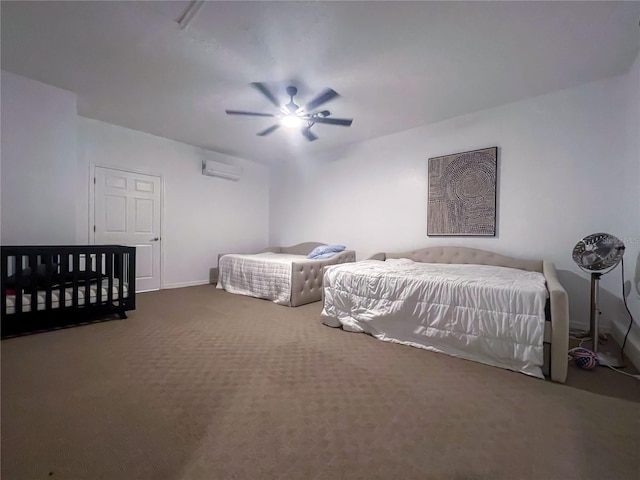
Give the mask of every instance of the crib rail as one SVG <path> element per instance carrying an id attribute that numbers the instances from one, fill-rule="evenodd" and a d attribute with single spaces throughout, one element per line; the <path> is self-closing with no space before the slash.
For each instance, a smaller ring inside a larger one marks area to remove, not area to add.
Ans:
<path id="1" fill-rule="evenodd" d="M 90 245 L 82 246 L 0 246 L 0 277 L 2 281 L 0 292 L 0 313 L 2 317 L 2 337 L 33 330 L 61 326 L 75 322 L 80 318 L 87 319 L 116 313 L 122 318 L 126 318 L 125 312 L 135 309 L 135 247 L 112 245 Z"/>

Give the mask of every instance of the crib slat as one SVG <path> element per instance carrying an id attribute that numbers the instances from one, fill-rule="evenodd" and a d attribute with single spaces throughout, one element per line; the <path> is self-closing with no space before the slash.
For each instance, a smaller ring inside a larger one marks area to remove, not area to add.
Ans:
<path id="1" fill-rule="evenodd" d="M 95 256 L 96 285 L 96 305 L 102 305 L 102 252 L 97 252 Z"/>
<path id="2" fill-rule="evenodd" d="M 37 268 L 38 270 L 37 254 L 32 253 L 28 256 L 29 260 L 29 265 L 31 272 L 29 278 L 29 287 L 27 287 L 31 290 L 30 299 L 31 311 L 34 312 L 38 310 L 38 289 Z"/>
<path id="3" fill-rule="evenodd" d="M 2 251 L 0 258 L 0 277 L 2 280 L 2 290 L 0 300 L 0 308 L 1 316 L 3 317 L 7 315 L 7 291 L 6 282 L 8 278 L 8 268 L 9 256 L 6 251 Z"/>
<path id="4" fill-rule="evenodd" d="M 128 271 L 127 283 L 128 285 L 128 295 L 126 304 L 128 310 L 134 310 L 136 307 L 136 294 L 135 296 L 136 288 L 136 248 L 129 248 L 125 254 L 127 259 Z"/>
<path id="5" fill-rule="evenodd" d="M 41 261 L 44 265 L 44 281 L 42 287 L 44 288 L 45 298 L 45 310 L 52 310 L 52 278 L 53 274 L 52 255 L 41 255 Z"/>
<path id="6" fill-rule="evenodd" d="M 66 280 L 69 275 L 69 253 L 64 253 L 60 255 L 59 270 L 59 281 L 58 290 L 59 304 L 59 308 L 63 308 L 67 306 L 66 301 Z"/>
<path id="7" fill-rule="evenodd" d="M 124 253 L 119 251 L 116 255 L 118 270 L 118 275 L 119 279 L 118 286 L 118 304 L 120 308 L 123 308 L 124 294 L 124 284 L 125 280 L 124 269 L 124 262 L 123 264 L 124 257 Z"/>
<path id="8" fill-rule="evenodd" d="M 90 275 L 92 264 L 92 256 L 89 254 L 84 254 L 85 262 L 83 275 L 84 277 L 84 304 L 86 308 L 91 308 L 92 305 L 91 300 L 91 288 Z"/>
<path id="9" fill-rule="evenodd" d="M 113 307 L 113 276 L 114 278 L 113 271 L 113 259 L 114 253 L 109 251 L 106 255 L 106 274 L 108 279 L 107 296 L 107 304 L 109 307 Z"/>
<path id="10" fill-rule="evenodd" d="M 22 273 L 23 267 L 23 256 L 18 254 L 15 258 L 15 270 L 14 275 L 16 287 L 15 292 L 14 310 L 17 314 L 21 314 L 23 310 L 23 291 L 20 287 L 23 282 L 23 277 Z"/>
<path id="11" fill-rule="evenodd" d="M 72 275 L 72 286 L 71 284 L 73 299 L 72 304 L 74 308 L 78 308 L 79 304 L 79 290 L 78 273 L 80 266 L 80 252 L 73 252 L 72 257 L 72 268 L 73 266 Z"/>

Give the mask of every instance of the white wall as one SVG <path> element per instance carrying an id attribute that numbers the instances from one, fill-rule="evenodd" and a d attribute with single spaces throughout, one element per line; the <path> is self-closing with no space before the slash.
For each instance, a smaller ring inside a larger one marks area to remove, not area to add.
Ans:
<path id="1" fill-rule="evenodd" d="M 217 253 L 252 251 L 266 246 L 268 238 L 269 208 L 269 176 L 266 167 L 244 160 L 201 149 L 163 138 L 90 119 L 79 117 L 80 148 L 79 152 L 78 203 L 81 207 L 78 219 L 78 236 L 89 237 L 89 175 L 95 165 L 120 168 L 146 173 L 162 175 L 164 183 L 163 265 L 162 287 L 166 288 L 209 283 L 209 269 L 217 266 Z M 202 159 L 213 159 L 242 166 L 243 172 L 240 181 L 236 182 L 202 175 Z"/>
<path id="2" fill-rule="evenodd" d="M 1 71 L 1 160 L 2 175 L 1 182 L 1 243 L 18 245 L 49 244 L 74 244 L 76 237 L 76 198 L 74 190 L 69 187 L 75 177 L 77 157 L 77 123 L 75 94 L 7 72 Z"/>
<path id="3" fill-rule="evenodd" d="M 630 165 L 636 164 L 636 172 L 630 169 L 628 178 L 624 184 L 627 189 L 631 202 L 628 206 L 624 205 L 624 210 L 628 215 L 628 223 L 625 235 L 622 239 L 626 245 L 625 258 L 625 277 L 627 281 L 628 290 L 627 302 L 630 310 L 635 318 L 635 324 L 630 331 L 625 348 L 625 352 L 636 366 L 640 367 L 640 54 L 629 72 L 624 78 L 623 88 L 625 89 L 627 101 L 625 110 L 620 112 L 623 119 L 627 138 L 626 154 Z M 620 306 L 620 313 L 615 318 L 613 333 L 619 343 L 622 343 L 630 323 L 630 319 L 626 311 Z M 616 270 L 616 275 L 621 274 Z"/>
<path id="4" fill-rule="evenodd" d="M 309 158 L 304 158 L 272 174 L 270 244 L 289 244 L 308 239 L 340 243 L 356 249 L 359 260 L 377 251 L 400 251 L 442 244 L 459 245 L 492 250 L 508 255 L 530 258 L 545 258 L 556 263 L 562 281 L 570 295 L 573 324 L 587 327 L 589 307 L 589 277 L 572 262 L 571 253 L 576 242 L 587 234 L 603 230 L 626 238 L 637 233 L 638 204 L 638 161 L 629 154 L 625 125 L 628 97 L 623 76 L 581 86 L 376 139 Z M 498 145 L 498 235 L 494 238 L 428 238 L 426 232 L 427 158 Z M 620 283 L 617 275 L 603 278 L 601 287 L 619 295 Z"/>

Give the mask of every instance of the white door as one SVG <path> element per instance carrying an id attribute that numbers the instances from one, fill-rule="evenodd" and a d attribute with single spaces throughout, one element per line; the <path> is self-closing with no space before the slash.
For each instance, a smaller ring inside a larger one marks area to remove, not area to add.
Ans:
<path id="1" fill-rule="evenodd" d="M 161 250 L 161 177 L 101 167 L 96 167 L 94 181 L 94 244 L 111 244 L 136 246 L 136 292 L 159 290 L 161 283 L 161 272 L 160 268 Z"/>

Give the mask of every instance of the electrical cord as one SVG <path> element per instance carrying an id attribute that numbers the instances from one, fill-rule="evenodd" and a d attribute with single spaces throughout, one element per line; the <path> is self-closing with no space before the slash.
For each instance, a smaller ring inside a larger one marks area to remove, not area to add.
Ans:
<path id="1" fill-rule="evenodd" d="M 630 320 L 620 351 L 621 358 L 624 358 L 624 349 L 626 345 L 627 339 L 634 322 L 633 316 L 629 309 L 624 289 L 625 284 L 624 265 L 624 256 L 621 260 L 622 297 L 625 308 L 629 316 Z M 579 340 L 578 346 L 568 351 L 570 352 L 577 349 L 582 348 L 582 344 L 586 341 L 591 340 L 592 336 L 590 331 L 585 332 L 576 330 L 570 330 L 569 335 L 570 339 Z M 632 374 L 622 371 L 618 368 L 608 365 L 600 364 L 609 368 L 616 372 L 633 378 L 640 381 L 640 374 Z M 567 360 L 571 361 L 571 356 L 569 356 Z"/>
<path id="2" fill-rule="evenodd" d="M 580 340 L 578 346 L 573 348 L 568 351 L 569 354 L 573 351 L 584 348 L 582 344 L 586 341 L 590 341 L 592 337 L 583 335 L 577 337 L 570 335 L 570 339 L 571 338 L 575 340 Z M 611 369 L 616 372 L 636 379 L 640 381 L 640 374 L 631 374 L 623 371 L 618 368 L 608 365 L 604 364 L 600 364 L 601 366 L 605 366 Z M 573 359 L 570 354 L 568 357 L 568 361 L 572 361 Z"/>
<path id="3" fill-rule="evenodd" d="M 624 290 L 625 279 L 624 272 L 624 256 L 621 260 L 622 282 L 622 296 L 625 308 L 630 318 L 630 322 L 621 347 L 620 353 L 622 358 L 624 353 L 624 349 L 626 344 L 627 338 L 629 334 L 634 321 L 633 317 L 628 307 L 626 296 Z"/>
<path id="4" fill-rule="evenodd" d="M 632 326 L 634 322 L 634 319 L 628 307 L 627 301 L 624 289 L 625 280 L 624 271 L 624 258 L 622 258 L 621 262 L 622 294 L 623 302 L 626 310 L 630 318 L 630 322 L 626 333 L 620 350 L 620 355 L 623 359 L 625 345 Z M 604 365 L 616 372 L 636 379 L 640 381 L 640 374 L 631 374 L 623 371 L 618 368 L 608 365 Z"/>
<path id="5" fill-rule="evenodd" d="M 631 329 L 633 325 L 633 314 L 632 316 L 627 303 L 627 297 L 624 293 L 624 256 L 620 260 L 621 263 L 620 267 L 622 278 L 622 300 L 624 303 L 624 307 L 629 315 L 629 327 L 627 328 L 627 332 L 624 337 L 624 341 L 622 343 L 622 347 L 620 347 L 620 358 L 624 358 L 624 348 L 627 343 L 627 338 Z M 614 367 L 610 365 L 605 365 L 603 366 L 608 367 L 615 372 L 640 380 L 640 375 L 635 375 L 631 373 L 624 372 L 618 368 Z"/>
<path id="6" fill-rule="evenodd" d="M 623 371 L 615 367 L 608 365 L 602 365 L 609 368 L 618 373 L 635 378 L 635 379 L 640 381 L 640 374 L 631 374 Z"/>
<path id="7" fill-rule="evenodd" d="M 626 342 L 634 321 L 633 315 L 632 315 L 628 306 L 626 296 L 624 290 L 625 279 L 624 272 L 624 258 L 621 258 L 622 295 L 623 302 L 630 319 L 629 325 L 620 350 L 620 356 L 623 358 Z M 574 330 L 570 332 L 570 339 L 579 340 L 579 344 L 577 348 L 581 348 L 584 341 L 591 340 L 590 332 L 586 332 Z M 640 381 L 640 374 L 631 374 L 623 371 L 618 368 L 608 365 L 603 365 L 618 373 L 634 378 Z"/>

